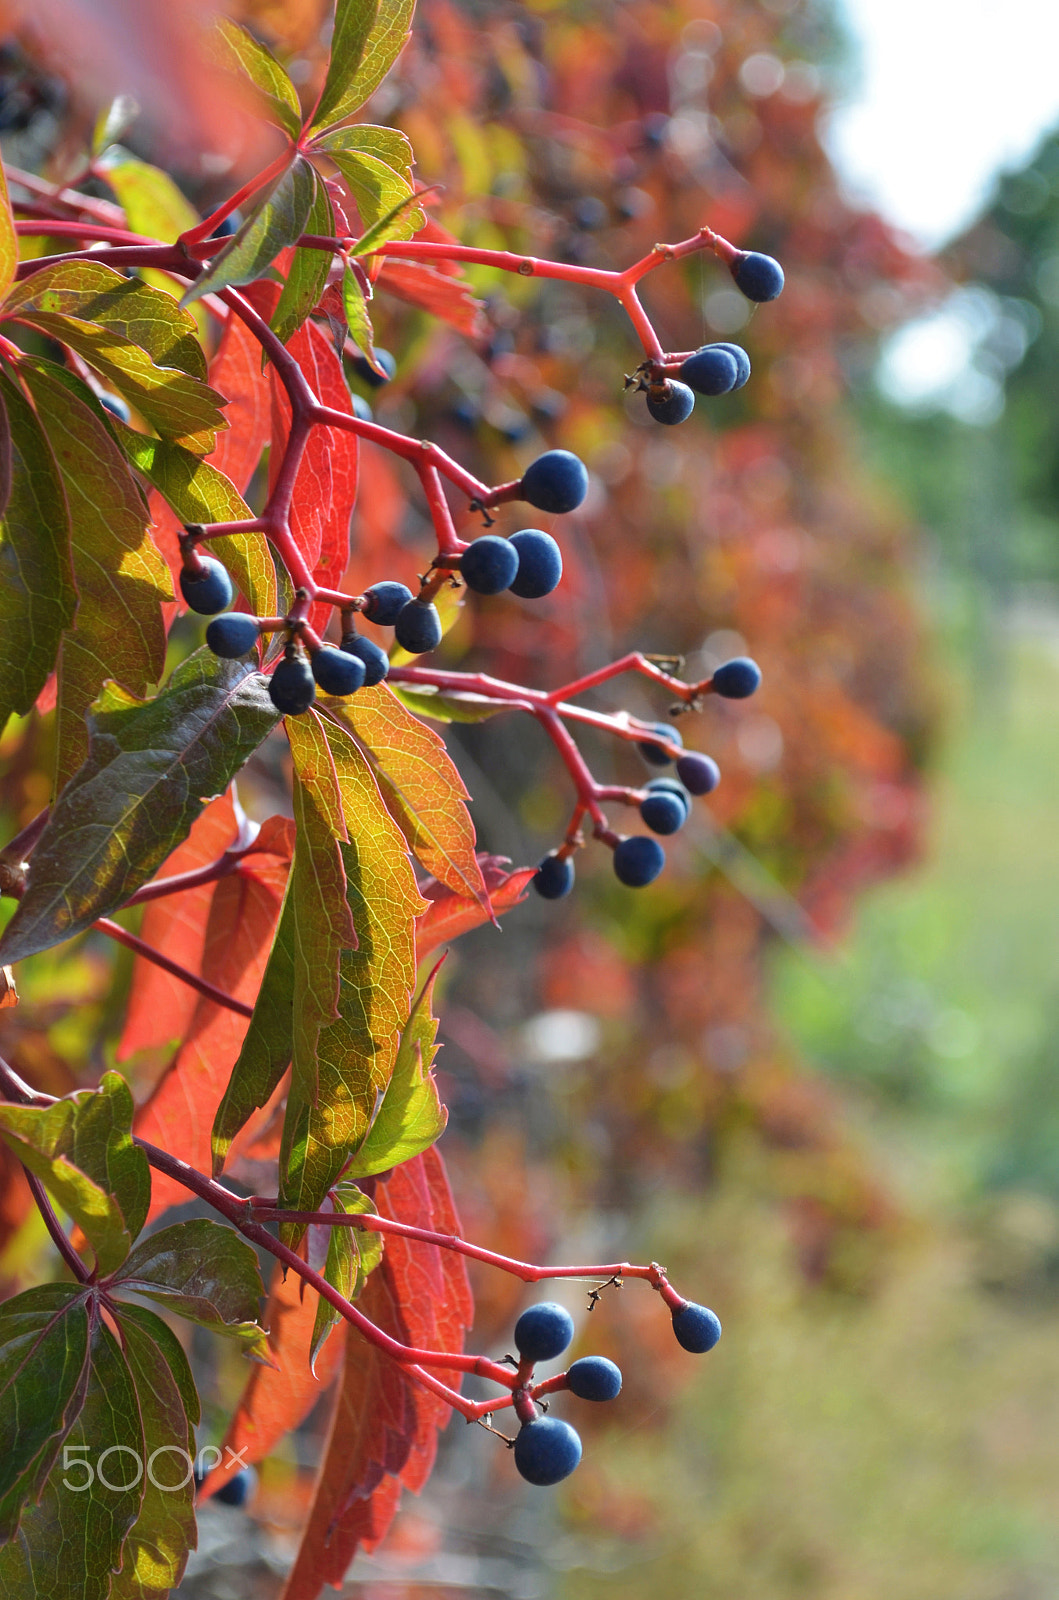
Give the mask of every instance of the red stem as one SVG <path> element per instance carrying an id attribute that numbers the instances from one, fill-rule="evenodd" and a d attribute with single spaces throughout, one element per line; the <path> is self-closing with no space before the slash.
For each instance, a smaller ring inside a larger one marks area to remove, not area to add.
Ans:
<path id="1" fill-rule="evenodd" d="M 169 958 L 139 938 L 108 918 L 98 918 L 93 926 L 194 989 L 213 1002 L 248 1018 L 253 1015 L 253 1007 L 238 1000 Z"/>
<path id="2" fill-rule="evenodd" d="M 33 1197 L 51 1238 L 76 1279 L 83 1283 L 90 1282 L 93 1275 L 77 1254 L 57 1218 L 45 1189 L 35 1174 L 23 1162 L 23 1169 Z"/>
<path id="3" fill-rule="evenodd" d="M 189 254 L 199 257 L 216 253 L 228 243 L 227 239 L 213 241 L 209 237 L 224 220 L 245 201 L 258 192 L 290 166 L 296 154 L 296 147 L 292 143 L 265 168 L 220 205 L 215 211 L 196 226 L 180 236 L 179 242 Z M 202 251 L 198 248 L 206 241 L 212 248 Z"/>

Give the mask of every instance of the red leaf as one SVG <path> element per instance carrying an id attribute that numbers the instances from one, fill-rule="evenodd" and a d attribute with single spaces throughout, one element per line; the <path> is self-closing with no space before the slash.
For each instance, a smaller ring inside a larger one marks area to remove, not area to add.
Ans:
<path id="1" fill-rule="evenodd" d="M 482 338 L 487 330 L 483 303 L 476 298 L 468 284 L 438 270 L 432 265 L 387 259 L 378 277 L 378 287 L 442 319 L 470 339 Z"/>
<path id="2" fill-rule="evenodd" d="M 447 1421 L 449 1410 L 445 1403 L 409 1380 L 395 1363 L 352 1332 L 347 1339 L 345 1369 L 312 1507 L 298 1555 L 282 1600 L 314 1600 L 325 1583 L 339 1584 L 359 1545 L 370 1551 L 383 1538 L 396 1511 L 402 1487 L 418 1491 L 426 1481 L 434 1461 L 438 1428 Z M 370 1276 L 358 1306 L 391 1336 L 422 1346 L 460 1351 L 474 1312 L 462 1258 L 455 1253 L 389 1236 L 381 1266 Z M 426 1227 L 458 1233 L 459 1225 L 441 1157 L 434 1148 L 401 1166 L 377 1186 L 375 1198 L 381 1214 Z M 441 1379 L 457 1387 L 458 1376 L 439 1371 Z"/>
<path id="3" fill-rule="evenodd" d="M 290 515 L 290 528 L 319 586 L 338 589 L 349 560 L 350 523 L 357 497 L 358 475 L 358 436 L 341 428 L 314 427 L 299 467 Z M 312 322 L 305 322 L 286 347 L 298 361 L 309 384 L 324 405 L 352 415 L 352 405 L 340 362 L 324 332 Z M 285 392 L 272 369 L 272 449 L 270 459 L 270 490 L 276 481 L 290 424 L 290 406 Z M 333 613 L 330 604 L 314 604 L 310 614 L 310 625 L 322 632 Z"/>
<path id="4" fill-rule="evenodd" d="M 249 1005 L 256 997 L 273 938 L 290 865 L 294 828 L 291 821 L 276 816 L 263 825 L 257 840 L 234 873 L 219 881 L 212 899 L 202 958 L 203 971 L 215 985 Z M 211 1131 L 214 1115 L 245 1037 L 249 1019 L 198 995 L 185 1041 L 170 1068 L 136 1117 L 135 1132 L 203 1171 L 212 1170 Z M 187 1192 L 176 1180 L 154 1173 L 150 1217 L 187 1199 Z"/>
<path id="5" fill-rule="evenodd" d="M 420 962 L 436 947 L 453 939 L 490 919 L 489 913 L 478 901 L 457 895 L 436 880 L 429 880 L 420 886 L 421 892 L 431 903 L 428 910 L 417 920 L 417 957 Z M 524 868 L 506 872 L 506 858 L 480 855 L 479 860 L 494 916 L 519 904 L 523 899 L 537 868 Z"/>
<path id="6" fill-rule="evenodd" d="M 116 1053 L 121 1062 L 138 1050 L 161 1046 L 184 1038 L 200 998 L 192 988 L 140 956 L 135 957 L 132 982 L 124 1030 Z M 207 923 L 216 883 L 211 883 L 148 903 L 139 934 L 146 942 L 201 977 Z M 163 876 L 171 876 L 205 866 L 217 859 L 233 841 L 238 830 L 230 792 L 215 799 L 197 818 L 188 837 L 166 861 Z"/>
<path id="7" fill-rule="evenodd" d="M 274 1367 L 254 1365 L 225 1435 L 224 1444 L 250 1464 L 266 1458 L 287 1433 L 301 1424 L 337 1373 L 344 1352 L 347 1323 L 339 1322 L 317 1356 L 315 1377 L 309 1367 L 309 1352 L 319 1297 L 314 1289 L 304 1287 L 302 1278 L 276 1264 L 263 1322 L 269 1331 L 269 1348 Z M 221 1461 L 206 1479 L 199 1492 L 199 1501 L 209 1497 L 230 1478 L 223 1465 L 231 1458 L 223 1453 Z"/>

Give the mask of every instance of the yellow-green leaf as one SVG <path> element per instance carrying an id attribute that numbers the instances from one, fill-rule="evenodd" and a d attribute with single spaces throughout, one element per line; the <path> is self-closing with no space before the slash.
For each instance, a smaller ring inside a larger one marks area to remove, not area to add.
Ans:
<path id="1" fill-rule="evenodd" d="M 328 70 L 322 94 L 314 117 L 313 131 L 317 132 L 345 119 L 369 98 L 391 68 L 409 36 L 415 0 L 338 0 Z"/>
<path id="2" fill-rule="evenodd" d="M 435 1143 L 447 1124 L 447 1109 L 442 1105 L 431 1069 L 437 1050 L 436 1038 L 438 1022 L 432 1011 L 433 988 L 440 961 L 424 986 L 405 1027 L 393 1073 L 369 1131 L 347 1170 L 351 1178 L 374 1175 L 407 1161 Z"/>
<path id="3" fill-rule="evenodd" d="M 4 293 L 14 280 L 19 260 L 18 240 L 14 226 L 14 221 L 7 188 L 6 175 L 0 161 L 0 294 Z"/>
<path id="4" fill-rule="evenodd" d="M 268 117 L 293 138 L 297 138 L 301 129 L 302 115 L 297 92 L 289 76 L 264 45 L 240 25 L 229 19 L 221 19 L 217 24 L 217 50 L 222 61 L 231 70 L 245 74 L 263 97 Z"/>
<path id="5" fill-rule="evenodd" d="M 362 151 L 335 151 L 327 153 L 349 186 L 356 200 L 364 231 L 356 243 L 350 247 L 350 254 L 356 256 L 369 253 L 393 239 L 409 239 L 424 225 L 425 217 L 410 183 L 378 157 Z"/>
<path id="6" fill-rule="evenodd" d="M 350 1302 L 359 1295 L 368 1276 L 382 1259 L 383 1239 L 381 1234 L 348 1226 L 337 1225 L 329 1227 L 328 1247 L 323 1276 Z M 343 1182 L 335 1186 L 330 1195 L 331 1209 L 347 1214 L 378 1214 L 375 1204 L 356 1184 Z M 318 1302 L 310 1349 L 310 1366 L 315 1373 L 315 1361 L 320 1349 L 341 1315 L 322 1295 Z"/>

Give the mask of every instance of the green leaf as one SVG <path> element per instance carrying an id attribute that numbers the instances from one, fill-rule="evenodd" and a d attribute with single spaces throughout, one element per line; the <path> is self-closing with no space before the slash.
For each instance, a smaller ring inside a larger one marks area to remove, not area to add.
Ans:
<path id="1" fill-rule="evenodd" d="M 117 908 L 151 876 L 187 834 L 208 798 L 222 791 L 279 720 L 263 676 L 244 662 L 223 661 L 204 648 L 182 662 L 156 698 L 143 703 L 110 684 L 89 716 L 89 759 L 61 793 L 32 857 L 25 893 L 0 945 L 0 962 L 16 961 L 74 935 Z"/>
<path id="2" fill-rule="evenodd" d="M 252 512 L 229 478 L 216 467 L 178 444 L 150 437 L 112 418 L 112 430 L 130 461 L 160 492 L 181 522 L 206 524 L 251 519 Z M 277 615 L 277 587 L 275 566 L 264 534 L 249 532 L 210 540 L 210 553 L 223 562 L 256 616 Z"/>
<path id="3" fill-rule="evenodd" d="M 368 359 L 374 366 L 374 333 L 368 310 L 368 303 L 360 279 L 348 261 L 342 277 L 342 299 L 349 333 Z"/>
<path id="4" fill-rule="evenodd" d="M 158 1301 L 189 1320 L 238 1340 L 254 1356 L 267 1360 L 267 1338 L 258 1321 L 259 1303 L 265 1292 L 254 1249 L 234 1229 L 206 1217 L 172 1225 L 151 1235 L 138 1245 L 112 1280 L 112 1288 L 123 1287 Z"/>
<path id="5" fill-rule="evenodd" d="M 227 18 L 217 22 L 217 52 L 222 62 L 231 70 L 245 74 L 264 98 L 269 119 L 297 140 L 302 124 L 302 113 L 296 89 L 288 75 L 269 50 L 243 27 Z"/>
<path id="6" fill-rule="evenodd" d="M 329 66 L 322 94 L 314 117 L 313 132 L 321 130 L 346 118 L 368 99 L 389 71 L 409 36 L 414 0 L 338 0 Z"/>
<path id="7" fill-rule="evenodd" d="M 5 1442 L 0 1457 L 0 1547 L 13 1536 L 24 1503 L 39 1496 L 64 1439 L 82 1406 L 88 1378 L 88 1316 L 83 1289 L 78 1285 L 42 1284 L 0 1304 L 0 1438 Z"/>
<path id="8" fill-rule="evenodd" d="M 431 686 L 418 685 L 414 688 L 404 684 L 394 683 L 393 691 L 403 704 L 418 716 L 445 723 L 480 723 L 510 708 L 503 703 L 471 694 L 457 694 L 434 691 Z"/>
<path id="9" fill-rule="evenodd" d="M 249 284 L 262 277 L 282 250 L 293 244 L 305 230 L 315 193 L 317 177 L 312 165 L 302 156 L 297 156 L 266 192 L 263 202 L 214 259 L 207 271 L 186 292 L 181 303 L 186 305 L 207 293 L 226 287 Z"/>
<path id="10" fill-rule="evenodd" d="M 411 187 L 414 156 L 412 146 L 406 135 L 397 129 L 369 124 L 359 124 L 352 126 L 335 129 L 313 140 L 313 148 L 326 153 L 349 151 L 366 153 L 380 160 L 395 172 Z"/>
<path id="11" fill-rule="evenodd" d="M 271 322 L 273 330 L 284 344 L 290 339 L 318 303 L 325 289 L 332 259 L 327 250 L 306 247 L 295 250 L 286 281 Z M 315 187 L 313 200 L 303 232 L 331 237 L 335 230 L 334 212 L 323 181 L 312 168 Z"/>
<path id="12" fill-rule="evenodd" d="M 170 295 L 137 280 L 129 280 L 101 264 L 83 261 L 60 263 L 44 269 L 16 285 L 9 294 L 2 313 L 25 322 L 76 351 L 131 402 L 162 437 L 180 439 L 204 455 L 212 447 L 215 430 L 224 426 L 223 397 L 205 383 L 206 365 L 193 317 L 177 305 Z"/>
<path id="13" fill-rule="evenodd" d="M 369 1132 L 347 1170 L 351 1178 L 374 1175 L 405 1162 L 437 1142 L 447 1123 L 447 1111 L 441 1102 L 431 1068 L 437 1052 L 436 1038 L 438 1022 L 432 1011 L 433 988 L 440 961 L 430 975 L 402 1033 L 400 1047 L 392 1075 Z"/>
<path id="14" fill-rule="evenodd" d="M 323 1276 L 350 1302 L 359 1295 L 368 1276 L 381 1261 L 383 1250 L 382 1234 L 344 1226 L 330 1226 L 328 1230 L 328 1248 Z M 339 1183 L 331 1192 L 332 1210 L 348 1214 L 378 1214 L 374 1202 L 353 1183 Z M 341 1316 L 328 1300 L 321 1296 L 318 1302 L 310 1349 L 310 1366 L 315 1375 L 315 1361 L 321 1347 Z"/>
<path id="15" fill-rule="evenodd" d="M 0 161 L 0 294 L 5 293 L 14 280 L 19 260 L 18 239 L 15 229 L 12 209 L 10 203 L 5 172 Z"/>
<path id="16" fill-rule="evenodd" d="M 75 627 L 62 636 L 57 713 L 56 790 L 61 789 L 86 759 L 88 748 L 85 714 L 109 677 L 132 693 L 141 695 L 163 675 L 167 642 L 160 603 L 173 599 L 169 571 L 150 534 L 150 519 L 141 491 L 86 385 L 53 363 L 25 361 L 22 371 L 62 475 L 69 515 L 74 574 L 80 599 Z"/>
<path id="17" fill-rule="evenodd" d="M 124 1343 L 123 1353 L 135 1388 L 144 1438 L 145 1467 L 140 1514 L 123 1543 L 121 1572 L 113 1579 L 108 1600 L 165 1600 L 182 1576 L 189 1552 L 197 1542 L 194 1506 L 194 1480 L 188 1473 L 188 1462 L 194 1458 L 195 1442 L 191 1425 L 199 1420 L 198 1398 L 187 1360 L 177 1339 L 161 1319 L 147 1308 L 122 1304 L 116 1318 Z"/>
<path id="18" fill-rule="evenodd" d="M 356 949 L 344 949 L 340 955 L 337 1018 L 319 1029 L 315 1063 L 298 1065 L 298 1000 L 295 992 L 295 1063 L 281 1150 L 281 1204 L 292 1209 L 315 1209 L 340 1172 L 347 1151 L 360 1145 L 375 1113 L 377 1099 L 390 1081 L 415 987 L 415 920 L 424 908 L 409 861 L 405 842 L 385 807 L 365 757 L 347 732 L 330 720 L 323 727 L 331 759 L 332 783 L 319 765 L 312 786 L 321 812 L 333 806 L 336 789 L 348 843 L 334 834 L 345 876 L 347 901 L 356 935 Z M 312 881 L 308 871 L 295 887 L 295 912 L 299 925 L 313 926 Z M 291 744 L 301 779 L 308 767 L 304 746 Z M 308 753 L 319 763 L 315 742 Z"/>
<path id="19" fill-rule="evenodd" d="M 377 157 L 363 152 L 329 152 L 329 159 L 333 161 L 354 194 L 365 231 L 357 242 L 350 247 L 350 255 L 357 256 L 367 254 L 393 239 L 407 239 L 424 226 L 425 216 L 417 201 L 415 192 L 406 180 Z"/>
<path id="20" fill-rule="evenodd" d="M 31 709 L 56 661 L 63 630 L 72 624 L 78 606 L 70 550 L 69 517 L 59 469 L 40 424 L 22 392 L 0 372 L 0 402 L 6 414 L 11 440 L 11 490 L 0 526 L 0 729 L 12 711 L 25 714 Z"/>
<path id="21" fill-rule="evenodd" d="M 295 918 L 290 879 L 288 884 L 278 926 L 244 1042 L 224 1095 L 218 1107 L 212 1131 L 213 1176 L 222 1172 L 231 1143 L 255 1110 L 264 1106 L 278 1085 L 291 1061 L 293 1046 L 294 964 Z"/>
<path id="22" fill-rule="evenodd" d="M 122 137 L 140 115 L 140 107 L 130 95 L 117 95 L 107 108 L 102 110 L 97 118 L 91 143 L 91 152 L 94 158 Z"/>
<path id="23" fill-rule="evenodd" d="M 144 1495 L 146 1456 L 142 1414 L 133 1374 L 117 1341 L 98 1313 L 92 1323 L 90 1350 L 90 1376 L 83 1407 L 63 1441 L 63 1459 L 54 1464 L 39 1504 L 24 1510 L 17 1536 L 0 1549 L 0 1589 L 5 1595 L 60 1600 L 109 1600 L 113 1571 L 119 1566 L 124 1539 L 139 1517 Z"/>
<path id="24" fill-rule="evenodd" d="M 78 1090 L 46 1107 L 0 1104 L 0 1137 L 39 1179 L 80 1228 L 93 1249 L 100 1273 L 112 1273 L 125 1259 L 146 1218 L 150 1200 L 150 1173 L 145 1155 L 132 1140 L 133 1101 L 127 1084 L 118 1072 L 105 1072 L 98 1089 Z"/>

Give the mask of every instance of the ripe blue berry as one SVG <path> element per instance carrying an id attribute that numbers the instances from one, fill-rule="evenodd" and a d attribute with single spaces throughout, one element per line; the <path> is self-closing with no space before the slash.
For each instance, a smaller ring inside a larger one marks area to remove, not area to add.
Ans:
<path id="1" fill-rule="evenodd" d="M 773 300 L 782 292 L 785 280 L 782 267 L 775 259 L 758 252 L 741 252 L 729 269 L 737 286 L 748 299 L 761 303 Z"/>
<path id="2" fill-rule="evenodd" d="M 569 1388 L 577 1397 L 587 1400 L 601 1402 L 613 1400 L 620 1392 L 622 1385 L 622 1374 L 616 1364 L 604 1357 L 592 1356 L 578 1359 L 570 1365 L 567 1375 Z"/>
<path id="3" fill-rule="evenodd" d="M 694 390 L 706 396 L 718 396 L 734 390 L 738 385 L 740 366 L 731 350 L 719 344 L 712 344 L 700 348 L 684 362 L 679 370 L 680 379 Z"/>
<path id="4" fill-rule="evenodd" d="M 568 1311 L 562 1306 L 553 1302 L 542 1302 L 528 1308 L 518 1318 L 514 1331 L 514 1342 L 521 1357 L 534 1362 L 548 1361 L 562 1354 L 568 1347 L 574 1335 L 574 1323 Z"/>
<path id="5" fill-rule="evenodd" d="M 381 387 L 392 380 L 396 372 L 397 361 L 389 351 L 376 347 L 374 351 L 374 365 L 364 354 L 358 353 L 350 358 L 350 363 L 357 376 L 373 388 Z"/>
<path id="6" fill-rule="evenodd" d="M 689 1302 L 672 1314 L 673 1329 L 677 1339 L 683 1348 L 692 1353 L 706 1353 L 716 1345 L 721 1335 L 721 1324 L 714 1312 L 706 1307 Z"/>
<path id="7" fill-rule="evenodd" d="M 657 395 L 648 392 L 646 404 L 648 412 L 654 420 L 666 425 L 677 425 L 685 421 L 691 414 L 694 408 L 695 398 L 691 388 L 685 383 L 668 380 L 662 387 L 661 392 Z"/>
<path id="8" fill-rule="evenodd" d="M 515 533 L 508 543 L 516 551 L 518 559 L 517 574 L 508 586 L 512 593 L 520 597 L 530 599 L 540 598 L 550 593 L 557 587 L 562 575 L 562 557 L 558 544 L 551 536 L 540 530 L 528 529 Z"/>
<path id="9" fill-rule="evenodd" d="M 393 626 L 401 610 L 412 598 L 411 591 L 403 584 L 393 581 L 385 581 L 371 585 L 365 592 L 365 603 L 361 614 L 369 621 L 380 626 Z"/>
<path id="10" fill-rule="evenodd" d="M 351 393 L 350 398 L 351 407 L 353 416 L 359 420 L 370 422 L 374 421 L 374 414 L 371 406 L 366 399 L 355 393 Z"/>
<path id="11" fill-rule="evenodd" d="M 364 664 L 358 656 L 330 646 L 324 646 L 312 656 L 311 667 L 316 684 L 327 694 L 335 696 L 346 696 L 354 693 L 364 685 L 366 674 Z"/>
<path id="12" fill-rule="evenodd" d="M 340 645 L 341 650 L 357 658 L 363 663 L 365 671 L 364 680 L 364 687 L 373 686 L 387 677 L 389 668 L 389 661 L 385 652 L 375 643 L 351 631 L 343 635 Z"/>
<path id="13" fill-rule="evenodd" d="M 433 603 L 410 600 L 401 609 L 395 623 L 395 637 L 398 644 L 410 654 L 417 655 L 434 650 L 443 638 L 443 628 L 439 614 Z"/>
<path id="14" fill-rule="evenodd" d="M 679 780 L 692 795 L 704 795 L 712 792 L 719 784 L 721 775 L 718 765 L 711 757 L 695 752 L 691 752 L 677 760 L 676 769 Z"/>
<path id="15" fill-rule="evenodd" d="M 219 223 L 210 236 L 211 239 L 227 238 L 233 236 L 242 225 L 242 216 L 239 210 L 235 209 Z"/>
<path id="16" fill-rule="evenodd" d="M 522 497 L 538 509 L 553 513 L 565 513 L 573 510 L 583 502 L 588 490 L 588 476 L 586 468 L 577 456 L 567 450 L 551 450 L 536 459 L 527 469 L 521 481 Z"/>
<path id="17" fill-rule="evenodd" d="M 761 684 L 761 672 L 756 663 L 748 657 L 737 657 L 718 667 L 712 677 L 713 691 L 725 698 L 741 699 L 753 695 Z"/>
<path id="18" fill-rule="evenodd" d="M 224 610 L 231 604 L 233 597 L 233 587 L 228 573 L 219 561 L 211 557 L 203 556 L 198 558 L 203 566 L 201 572 L 194 572 L 182 567 L 179 578 L 181 593 L 189 608 L 199 614 L 212 615 Z"/>
<path id="19" fill-rule="evenodd" d="M 743 387 L 751 375 L 751 366 L 750 359 L 746 351 L 739 345 L 728 342 L 718 342 L 716 347 L 731 354 L 737 363 L 738 375 L 733 389 L 737 390 Z"/>
<path id="20" fill-rule="evenodd" d="M 670 755 L 656 743 L 644 741 L 637 741 L 637 748 L 646 761 L 653 765 L 662 766 L 670 764 L 675 758 Z M 655 732 L 673 744 L 682 747 L 682 737 L 676 727 L 666 723 L 656 723 L 652 726 Z"/>
<path id="21" fill-rule="evenodd" d="M 110 392 L 100 391 L 97 397 L 101 406 L 123 423 L 128 424 L 131 418 L 130 408 L 123 398 Z"/>
<path id="22" fill-rule="evenodd" d="M 515 1440 L 514 1457 L 517 1470 L 524 1479 L 537 1486 L 551 1486 L 561 1481 L 573 1472 L 581 1460 L 582 1448 L 578 1434 L 570 1425 L 556 1418 L 541 1416 L 522 1426 Z"/>
<path id="23" fill-rule="evenodd" d="M 216 1492 L 214 1499 L 220 1503 L 236 1507 L 242 1507 L 246 1505 L 251 1495 L 257 1476 L 250 1467 L 239 1471 L 229 1478 Z"/>
<path id="24" fill-rule="evenodd" d="M 663 869 L 665 862 L 665 853 L 655 839 L 645 836 L 633 836 L 621 840 L 614 850 L 613 864 L 616 875 L 623 884 L 630 887 L 643 887 L 655 880 Z"/>
<path id="25" fill-rule="evenodd" d="M 259 636 L 257 619 L 244 613 L 235 612 L 216 617 L 208 626 L 206 632 L 206 643 L 215 654 L 225 659 L 236 659 L 247 654 L 256 647 Z"/>
<path id="26" fill-rule="evenodd" d="M 285 715 L 299 715 L 311 706 L 315 698 L 316 686 L 309 662 L 302 655 L 294 654 L 281 660 L 272 675 L 269 684 L 269 693 L 275 708 Z"/>
<path id="27" fill-rule="evenodd" d="M 639 807 L 642 821 L 655 833 L 664 836 L 678 832 L 687 820 L 689 812 L 689 804 L 674 792 L 660 790 L 647 795 Z"/>
<path id="28" fill-rule="evenodd" d="M 463 553 L 460 562 L 460 570 L 467 587 L 475 592 L 486 595 L 498 594 L 509 587 L 515 580 L 519 572 L 520 559 L 518 550 L 505 538 L 494 535 L 486 535 L 474 540 Z"/>
<path id="29" fill-rule="evenodd" d="M 542 860 L 532 881 L 534 887 L 539 895 L 546 899 L 552 900 L 562 898 L 571 891 L 575 878 L 574 862 L 571 858 L 560 859 L 556 854 L 551 853 Z"/>

